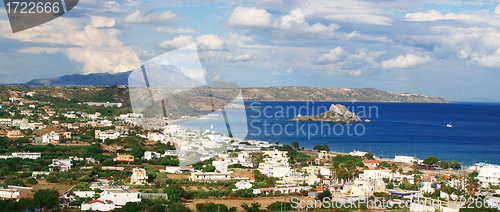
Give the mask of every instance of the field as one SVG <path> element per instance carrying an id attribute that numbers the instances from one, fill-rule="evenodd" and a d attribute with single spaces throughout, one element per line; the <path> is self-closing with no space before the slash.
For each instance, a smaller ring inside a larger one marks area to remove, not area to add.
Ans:
<path id="1" fill-rule="evenodd" d="M 184 204 L 192 210 L 192 211 L 196 211 L 196 204 L 201 203 L 205 203 L 212 202 L 218 204 L 223 204 L 227 206 L 228 208 L 232 207 L 236 207 L 238 212 L 239 211 L 243 211 L 243 210 L 241 206 L 244 202 L 245 203 L 250 206 L 253 202 L 261 204 L 261 209 L 264 209 L 269 205 L 275 202 L 280 201 L 285 201 L 285 197 L 260 197 L 262 198 L 258 198 L 247 200 L 237 200 L 221 198 L 217 198 L 197 199 L 190 200 Z M 299 196 L 299 200 L 312 200 L 311 198 L 303 197 Z M 286 197 L 286 201 L 290 201 L 290 196 Z"/>

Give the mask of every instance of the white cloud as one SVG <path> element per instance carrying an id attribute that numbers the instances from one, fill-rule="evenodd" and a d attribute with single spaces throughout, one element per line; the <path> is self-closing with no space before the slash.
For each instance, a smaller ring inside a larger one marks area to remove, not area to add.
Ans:
<path id="1" fill-rule="evenodd" d="M 188 77 L 197 81 L 203 84 L 206 84 L 206 80 L 205 76 L 204 71 L 200 71 L 199 69 L 191 69 L 183 67 L 180 67 L 181 71 Z"/>
<path id="2" fill-rule="evenodd" d="M 293 68 L 290 67 L 290 68 L 285 71 L 287 72 L 285 73 L 290 74 L 295 72 Z"/>
<path id="3" fill-rule="evenodd" d="M 178 28 L 162 27 L 154 29 L 154 32 L 167 33 L 176 33 L 181 34 L 196 33 L 197 31 L 193 29 L 187 28 L 188 29 Z"/>
<path id="4" fill-rule="evenodd" d="M 341 70 L 340 73 L 346 74 L 357 77 L 360 76 L 361 76 L 362 73 L 361 70 Z"/>
<path id="5" fill-rule="evenodd" d="M 168 49 L 174 49 L 183 47 L 191 44 L 196 43 L 199 50 L 214 50 L 218 51 L 227 49 L 225 42 L 216 35 L 210 34 L 206 35 L 197 36 L 195 40 L 192 36 L 190 36 L 180 35 L 174 38 L 172 39 L 174 40 L 169 40 L 161 42 L 158 46 L 161 48 Z"/>
<path id="6" fill-rule="evenodd" d="M 109 18 L 97 16 L 91 16 L 89 24 L 88 19 L 72 18 L 59 18 L 54 20 L 49 23 L 38 26 L 34 28 L 17 33 L 1 33 L 0 35 L 4 37 L 31 43 L 42 43 L 61 46 L 57 48 L 44 48 L 32 47 L 19 50 L 19 52 L 37 54 L 62 52 L 71 60 L 83 65 L 80 70 L 84 73 L 110 72 L 114 73 L 128 71 L 137 67 L 141 62 L 137 54 L 132 47 L 124 46 L 118 37 L 121 31 L 113 27 L 116 22 L 114 18 Z M 0 21 L 2 32 L 9 27 L 9 23 L 5 21 Z"/>
<path id="7" fill-rule="evenodd" d="M 333 1 L 323 0 L 304 0 L 300 2 L 300 7 L 311 17 L 324 19 L 337 22 L 370 24 L 375 25 L 392 25 L 392 19 L 386 16 L 386 12 L 379 8 L 379 6 L 374 3 L 368 1 L 348 0 L 337 0 Z"/>
<path id="8" fill-rule="evenodd" d="M 430 10 L 426 12 L 422 12 L 410 13 L 406 14 L 405 19 L 409 21 L 416 21 L 420 22 L 425 21 L 448 20 L 457 19 L 472 19 L 472 15 L 460 14 L 458 15 L 454 13 L 449 13 L 444 15 L 440 12 L 435 10 Z"/>
<path id="9" fill-rule="evenodd" d="M 196 41 L 200 49 L 205 50 L 226 50 L 227 48 L 225 42 L 216 35 L 212 34 L 207 34 L 209 35 L 203 35 L 196 37 Z"/>
<path id="10" fill-rule="evenodd" d="M 236 62 L 241 61 L 241 62 L 254 60 L 258 58 L 255 56 L 250 52 L 249 53 L 241 55 L 235 56 L 228 56 L 228 62 Z"/>
<path id="11" fill-rule="evenodd" d="M 274 34 L 281 37 L 286 36 L 296 36 L 299 34 L 320 34 L 325 36 L 323 37 L 331 37 L 334 31 L 340 27 L 339 25 L 332 23 L 327 26 L 321 23 L 316 23 L 310 26 L 306 19 L 306 13 L 300 8 L 295 8 L 287 15 L 282 16 L 273 20 L 268 12 L 263 9 L 258 10 L 255 8 L 247 8 L 237 7 L 231 15 L 227 23 L 229 26 L 255 28 L 267 28 L 273 30 Z M 242 17 L 251 17 L 249 21 Z M 262 13 L 258 15 L 255 13 Z M 259 18 L 253 16 L 260 16 Z"/>
<path id="12" fill-rule="evenodd" d="M 498 49 L 493 53 L 488 55 L 486 54 L 481 54 L 476 52 L 472 52 L 471 55 L 471 61 L 476 63 L 481 66 L 486 67 L 492 68 L 496 68 L 500 67 L 500 49 Z"/>
<path id="13" fill-rule="evenodd" d="M 194 43 L 195 41 L 192 36 L 178 35 L 180 36 L 176 37 L 172 40 L 168 41 L 164 41 L 159 44 L 160 49 L 161 48 L 170 49 L 182 48 L 181 47 L 187 46 Z"/>
<path id="14" fill-rule="evenodd" d="M 293 26 L 294 25 L 300 25 L 306 23 L 305 18 L 306 15 L 303 13 L 302 9 L 298 8 L 296 8 L 292 10 L 289 15 L 283 16 L 281 18 L 281 26 L 284 28 L 289 28 Z"/>
<path id="15" fill-rule="evenodd" d="M 339 61 L 344 51 L 341 47 L 336 47 L 335 49 L 331 49 L 329 53 L 321 55 L 321 56 L 316 59 L 316 62 L 319 63 L 324 64 L 333 63 Z"/>
<path id="16" fill-rule="evenodd" d="M 327 26 L 320 23 L 316 23 L 306 28 L 305 30 L 311 33 L 317 33 L 332 32 L 341 27 L 337 24 L 333 23 Z"/>
<path id="17" fill-rule="evenodd" d="M 230 16 L 227 22 L 228 26 L 239 27 L 263 27 L 261 28 L 268 27 L 271 23 L 271 14 L 264 9 L 258 9 L 255 7 L 236 7 Z"/>
<path id="18" fill-rule="evenodd" d="M 339 28 L 340 26 L 334 23 L 327 26 L 321 23 L 317 23 L 310 26 L 305 19 L 306 15 L 304 11 L 300 8 L 295 8 L 287 15 L 283 16 L 277 21 L 276 26 L 277 30 L 286 30 L 301 31 L 315 34 L 326 33 L 331 33 L 335 30 Z M 291 33 L 286 31 L 285 33 Z"/>
<path id="19" fill-rule="evenodd" d="M 59 52 L 61 52 L 64 50 L 61 48 L 52 48 L 34 47 L 31 47 L 27 48 L 19 50 L 19 52 L 24 53 L 40 54 L 43 53 L 51 54 Z"/>
<path id="20" fill-rule="evenodd" d="M 177 16 L 177 14 L 167 11 L 162 13 L 158 13 L 150 12 L 142 13 L 138 10 L 133 13 L 128 15 L 124 18 L 124 21 L 128 23 L 139 24 L 154 24 L 161 23 L 169 21 L 173 19 Z"/>
<path id="21" fill-rule="evenodd" d="M 356 31 L 353 31 L 353 32 L 347 35 L 346 38 L 347 40 L 352 39 L 367 40 L 371 41 L 386 42 L 390 42 L 391 40 L 385 36 L 371 36 L 362 34 Z"/>
<path id="22" fill-rule="evenodd" d="M 401 55 L 395 58 L 388 60 L 382 62 L 382 66 L 384 69 L 403 68 L 407 68 L 426 63 L 432 60 L 429 56 L 422 57 L 415 55 L 411 54 L 407 54 L 406 56 Z"/>

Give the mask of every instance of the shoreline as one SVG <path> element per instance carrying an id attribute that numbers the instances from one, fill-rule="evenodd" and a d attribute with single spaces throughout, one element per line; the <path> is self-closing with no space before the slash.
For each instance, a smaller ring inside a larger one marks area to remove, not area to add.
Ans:
<path id="1" fill-rule="evenodd" d="M 477 157 L 473 155 L 469 155 L 470 157 L 465 158 L 473 158 L 469 160 L 469 159 L 462 160 L 459 158 L 455 158 L 451 156 L 454 154 L 446 154 L 448 153 L 442 155 L 438 154 L 433 154 L 433 152 L 424 152 L 419 152 L 420 157 L 425 156 L 424 158 L 418 158 L 422 160 L 429 156 L 436 156 L 444 161 L 448 161 L 457 160 L 462 164 L 462 168 L 467 167 L 473 166 L 475 164 L 482 162 L 490 161 L 480 157 Z M 316 144 L 324 145 L 325 144 L 329 145 L 333 152 L 339 154 L 349 154 L 350 151 L 357 150 L 357 151 L 370 152 L 366 146 L 352 146 L 352 148 L 345 148 L 348 152 L 342 151 L 342 147 L 339 149 L 333 150 L 336 146 L 332 143 L 328 143 L 308 140 L 304 140 L 300 141 L 300 140 L 295 140 L 305 146 L 305 150 L 316 151 L 312 149 Z M 222 118 L 221 114 L 218 116 L 208 117 L 205 115 L 198 117 L 193 117 L 185 119 L 178 119 L 168 123 L 171 125 L 180 125 L 185 121 L 191 121 L 199 119 L 201 120 L 206 118 L 210 119 L 217 118 Z M 279 141 L 280 144 L 284 144 L 291 145 L 291 142 L 286 139 L 271 138 L 264 140 L 262 138 L 248 139 L 249 140 L 261 141 L 273 144 L 275 141 Z M 383 153 L 387 152 L 389 157 L 383 157 L 380 159 L 389 159 L 394 160 L 394 155 L 401 156 L 410 156 L 414 157 L 413 152 L 412 154 L 408 153 L 396 154 L 401 151 L 394 151 L 386 150 L 384 149 Z M 183 127 L 197 132 L 199 131 L 199 127 L 182 126 Z M 490 164 L 500 164 L 500 163 L 494 161 Z M 381 158 L 379 154 L 376 154 L 377 158 Z M 219 125 L 218 130 L 222 130 Z M 224 133 L 222 132 L 216 132 L 219 133 Z M 362 148 L 366 147 L 366 149 Z M 388 153 L 392 152 L 392 154 Z M 380 151 L 377 152 L 380 153 Z"/>

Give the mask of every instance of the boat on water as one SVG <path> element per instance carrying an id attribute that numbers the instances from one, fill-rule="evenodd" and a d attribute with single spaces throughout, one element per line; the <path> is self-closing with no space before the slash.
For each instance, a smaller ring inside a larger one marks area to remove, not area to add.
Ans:
<path id="1" fill-rule="evenodd" d="M 365 122 L 373 122 L 371 120 L 367 119 L 366 118 Z"/>
<path id="2" fill-rule="evenodd" d="M 452 126 L 451 122 L 446 125 L 446 126 L 451 128 Z"/>

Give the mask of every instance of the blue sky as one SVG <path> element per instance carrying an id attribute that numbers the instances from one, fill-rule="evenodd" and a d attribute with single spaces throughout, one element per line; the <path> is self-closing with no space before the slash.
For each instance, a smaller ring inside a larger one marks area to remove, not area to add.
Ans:
<path id="1" fill-rule="evenodd" d="M 114 73 L 132 70 L 152 57 L 191 44 L 197 44 L 201 63 L 209 79 L 232 82 L 244 87 L 277 86 L 294 86 L 363 88 L 370 87 L 393 92 L 406 92 L 443 97 L 453 100 L 482 97 L 500 100 L 499 84 L 500 76 L 500 1 L 451 1 L 447 0 L 429 1 L 396 1 L 324 0 L 304 1 L 300 0 L 210 1 L 162 1 L 120 0 L 110 1 L 82 0 L 75 8 L 67 14 L 48 23 L 17 33 L 12 33 L 5 10 L 0 12 L 0 83 L 22 83 L 33 79 L 55 77 L 67 74 L 106 72 Z"/>

